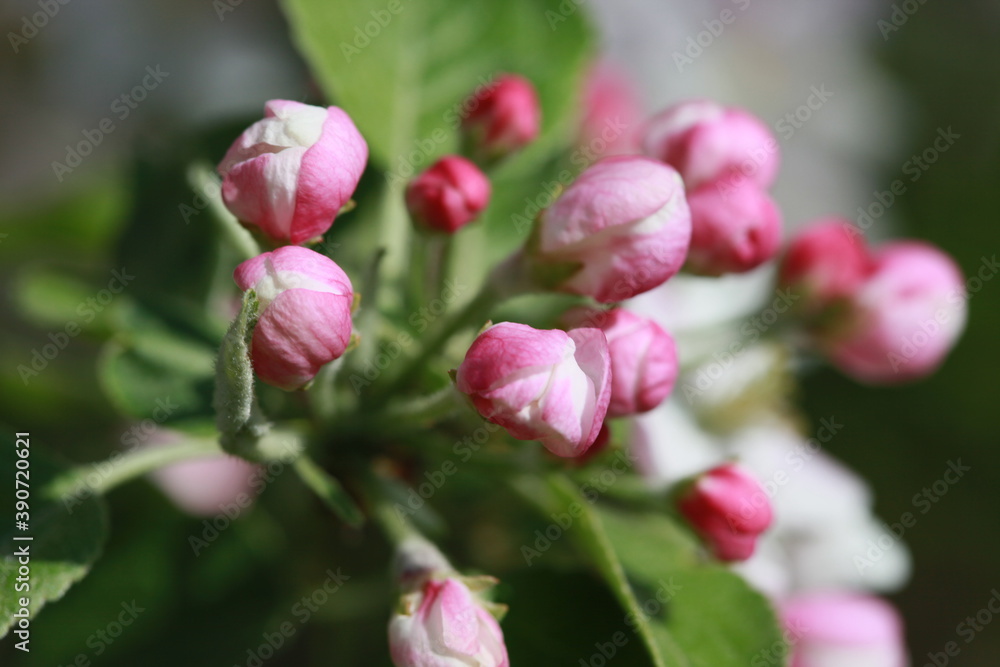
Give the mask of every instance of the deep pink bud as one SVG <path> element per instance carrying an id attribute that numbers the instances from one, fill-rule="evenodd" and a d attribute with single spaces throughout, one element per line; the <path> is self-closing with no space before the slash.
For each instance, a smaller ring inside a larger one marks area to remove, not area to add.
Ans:
<path id="1" fill-rule="evenodd" d="M 581 125 L 579 139 L 579 154 L 587 163 L 604 156 L 636 153 L 638 148 L 637 133 L 643 114 L 638 92 L 626 74 L 610 63 L 600 62 L 591 68 L 585 84 L 583 99 L 584 116 Z"/>
<path id="2" fill-rule="evenodd" d="M 447 578 L 443 580 L 428 579 L 417 591 L 404 596 L 400 610 L 393 616 L 389 626 L 390 653 L 395 667 L 467 667 L 472 664 L 481 667 L 510 667 L 501 627 L 493 617 L 476 598 L 467 585 L 457 578 Z"/>
<path id="3" fill-rule="evenodd" d="M 728 108 L 708 100 L 695 100 L 674 105 L 649 120 L 644 133 L 643 147 L 645 153 L 675 167 L 681 174 L 689 191 L 711 182 L 726 178 L 728 182 L 750 182 L 765 190 L 773 184 L 779 164 L 779 154 L 777 141 L 767 126 L 747 112 L 737 108 Z"/>
<path id="4" fill-rule="evenodd" d="M 779 210 L 767 193 L 751 181 L 739 181 L 732 185 L 725 183 L 709 183 L 688 194 L 688 200 L 691 212 L 692 234 L 687 269 L 698 274 L 716 276 L 726 273 L 740 273 L 756 268 L 776 255 L 781 246 L 782 222 Z"/>
<path id="5" fill-rule="evenodd" d="M 497 159 L 520 149 L 535 140 L 539 133 L 541 121 L 541 108 L 535 88 L 527 79 L 516 75 L 506 74 L 497 78 L 467 100 L 464 107 L 470 110 L 462 124 L 476 154 L 488 160 Z"/>
<path id="6" fill-rule="evenodd" d="M 616 156 L 602 159 L 583 173 L 552 206 L 540 214 L 536 241 L 531 249 L 537 263 L 558 265 L 573 270 L 554 286 L 560 290 L 589 296 L 606 303 L 624 300 L 658 286 L 676 273 L 684 263 L 691 235 L 691 220 L 680 177 L 672 168 L 647 158 L 631 156 Z"/>
<path id="7" fill-rule="evenodd" d="M 940 365 L 963 331 L 967 316 L 967 303 L 963 276 L 952 259 L 937 248 L 921 242 L 904 241 L 886 244 L 872 255 L 873 268 L 868 278 L 847 301 L 847 313 L 843 322 L 835 323 L 823 334 L 822 343 L 832 362 L 844 372 L 864 382 L 886 384 L 914 379 L 928 375 Z"/>
<path id="8" fill-rule="evenodd" d="M 570 327 L 594 327 L 602 330 L 607 338 L 611 362 L 611 398 L 607 416 L 611 418 L 638 414 L 655 408 L 672 392 L 678 373 L 678 362 L 674 339 L 656 323 L 622 308 L 607 310 L 592 308 L 581 308 L 568 312 L 564 320 Z"/>
<path id="9" fill-rule="evenodd" d="M 490 181 L 473 162 L 458 156 L 445 156 L 409 183 L 406 193 L 407 206 L 415 222 L 431 230 L 452 234 L 477 217 L 488 204 L 491 191 Z"/>
<path id="10" fill-rule="evenodd" d="M 284 100 L 270 100 L 265 106 L 265 117 L 248 128 L 232 145 L 217 168 L 223 178 L 222 193 L 224 204 L 244 224 L 257 227 L 276 243 L 300 244 L 320 237 L 329 229 L 339 211 L 349 200 L 359 181 L 368 157 L 367 144 L 347 114 L 337 107 L 322 108 Z"/>
<path id="11" fill-rule="evenodd" d="M 718 466 L 699 476 L 678 500 L 678 508 L 699 534 L 704 538 L 718 558 L 725 561 L 745 561 L 753 554 L 758 536 L 768 528 L 772 521 L 772 509 L 768 495 L 752 473 L 738 465 L 730 463 Z"/>
<path id="12" fill-rule="evenodd" d="M 779 284 L 794 291 L 798 296 L 804 298 L 803 309 L 807 312 L 814 313 L 819 312 L 836 302 L 852 295 L 869 276 L 872 266 L 867 249 L 858 229 L 845 220 L 838 218 L 830 218 L 814 222 L 792 239 L 782 261 L 779 273 Z"/>
<path id="13" fill-rule="evenodd" d="M 286 390 L 294 390 L 307 384 L 325 364 L 341 356 L 350 342 L 352 326 L 351 315 L 353 292 L 349 278 L 332 260 L 316 252 L 296 246 L 285 246 L 243 262 L 234 272 L 235 281 L 242 290 L 254 289 L 259 302 L 259 318 L 252 337 L 252 359 L 254 370 L 264 382 Z"/>
<path id="14" fill-rule="evenodd" d="M 787 600 L 780 605 L 782 621 L 792 649 L 791 667 L 827 667 L 843 665 L 854 667 L 903 667 L 908 664 L 901 620 L 896 610 L 886 602 L 878 598 L 852 593 L 823 592 L 804 595 Z"/>
<path id="15" fill-rule="evenodd" d="M 473 342 L 457 372 L 456 381 L 458 389 L 469 396 L 483 417 L 503 427 L 514 437 L 521 440 L 539 440 L 551 452 L 562 457 L 575 457 L 585 452 L 597 438 L 607 412 L 611 390 L 610 361 L 606 338 L 600 330 L 589 328 L 576 329 L 567 333 L 559 330 L 537 330 L 522 324 L 504 322 L 488 328 Z"/>
<path id="16" fill-rule="evenodd" d="M 195 516 L 213 516 L 224 512 L 224 507 L 236 507 L 239 512 L 251 503 L 256 492 L 253 483 L 260 471 L 259 467 L 241 458 L 230 456 L 214 456 L 186 460 L 160 468 L 150 474 L 156 485 L 181 509 Z"/>

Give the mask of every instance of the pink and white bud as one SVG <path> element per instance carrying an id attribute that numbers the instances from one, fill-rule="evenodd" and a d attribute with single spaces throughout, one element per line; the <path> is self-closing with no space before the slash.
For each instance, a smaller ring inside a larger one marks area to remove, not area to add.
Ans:
<path id="1" fill-rule="evenodd" d="M 781 287 L 790 289 L 804 299 L 803 310 L 812 313 L 819 313 L 831 305 L 854 294 L 868 277 L 872 268 L 868 250 L 858 229 L 845 220 L 838 218 L 830 218 L 814 222 L 792 239 L 786 251 L 779 270 L 779 283 Z"/>
<path id="2" fill-rule="evenodd" d="M 925 243 L 905 241 L 886 244 L 872 255 L 873 268 L 868 278 L 847 301 L 848 307 L 845 321 L 833 323 L 821 343 L 833 364 L 849 375 L 861 381 L 876 384 L 888 384 L 916 379 L 930 374 L 940 365 L 963 331 L 967 317 L 967 302 L 963 276 L 954 261 L 939 249 Z"/>
<path id="3" fill-rule="evenodd" d="M 569 327 L 591 327 L 601 329 L 607 338 L 611 362 L 611 396 L 607 417 L 612 418 L 638 414 L 649 411 L 663 402 L 673 389 L 678 373 L 678 359 L 674 339 L 656 323 L 622 308 L 606 310 L 593 308 L 579 308 L 569 312 L 563 319 Z"/>
<path id="4" fill-rule="evenodd" d="M 322 366 L 340 357 L 349 345 L 352 328 L 351 311 L 353 303 L 353 292 L 350 280 L 340 267 L 326 256 L 298 246 L 285 246 L 246 261 L 239 265 L 234 273 L 235 282 L 244 291 L 254 289 L 259 303 L 259 317 L 252 336 L 251 357 L 255 372 L 264 382 L 289 391 L 300 388 L 312 380 Z"/>
<path id="5" fill-rule="evenodd" d="M 411 215 L 416 223 L 429 230 L 452 234 L 476 218 L 486 207 L 490 199 L 491 185 L 484 173 L 473 162 L 458 156 L 446 156 L 438 161 L 409 184 L 406 191 L 406 203 Z"/>
<path id="6" fill-rule="evenodd" d="M 605 156 L 636 153 L 638 148 L 637 130 L 640 126 L 643 113 L 639 95 L 633 83 L 624 72 L 607 62 L 600 62 L 591 68 L 585 83 L 583 99 L 584 117 L 582 121 L 578 141 L 579 146 L 578 153 L 585 161 L 590 162 Z"/>
<path id="7" fill-rule="evenodd" d="M 174 504 L 189 514 L 209 517 L 222 513 L 225 507 L 236 507 L 241 510 L 249 506 L 256 494 L 253 483 L 261 468 L 241 458 L 230 456 L 213 456 L 182 461 L 158 469 L 151 473 L 152 480 Z"/>
<path id="8" fill-rule="evenodd" d="M 733 183 L 750 182 L 762 189 L 767 189 L 773 184 L 780 161 L 777 140 L 767 126 L 755 117 L 742 109 L 728 107 L 706 100 L 694 100 L 674 105 L 649 120 L 644 133 L 643 148 L 646 154 L 671 165 L 679 171 L 689 191 L 724 178 Z"/>
<path id="9" fill-rule="evenodd" d="M 277 244 L 299 244 L 319 238 L 329 229 L 340 209 L 348 202 L 357 186 L 368 157 L 367 144 L 348 115 L 337 107 L 324 108 L 285 100 L 271 100 L 265 104 L 265 118 L 251 125 L 233 144 L 217 168 L 223 178 L 222 195 L 225 205 L 243 224 L 255 227 Z"/>
<path id="10" fill-rule="evenodd" d="M 715 555 L 722 561 L 742 561 L 752 557 L 758 537 L 771 525 L 773 517 L 771 503 L 765 491 L 753 474 L 739 465 L 728 463 L 716 467 L 699 476 L 678 498 L 678 509 L 708 544 Z"/>
<path id="11" fill-rule="evenodd" d="M 780 614 L 792 651 L 790 667 L 905 667 L 908 663 L 905 647 L 902 622 L 897 611 L 885 601 L 871 596 L 852 593 L 825 592 L 803 595 L 787 600 L 780 605 Z"/>
<path id="12" fill-rule="evenodd" d="M 522 440 L 539 440 L 551 452 L 562 457 L 575 457 L 584 453 L 596 440 L 607 412 L 611 393 L 610 360 L 606 338 L 599 329 L 583 328 L 566 332 L 558 330 L 537 330 L 522 324 L 504 322 L 490 327 L 480 334 L 469 349 L 456 374 L 457 389 L 470 397 L 476 408 L 484 418 L 503 427 L 515 438 Z"/>
<path id="13" fill-rule="evenodd" d="M 780 248 L 782 233 L 782 220 L 779 210 L 769 195 L 752 182 L 740 181 L 731 186 L 724 182 L 707 184 L 688 194 L 692 225 L 690 250 L 687 259 L 687 269 L 696 274 L 716 276 L 728 273 L 741 273 L 754 269 L 774 257 Z"/>
<path id="14" fill-rule="evenodd" d="M 631 156 L 617 156 L 602 159 L 589 168 L 546 210 L 541 212 L 530 252 L 542 275 L 549 264 L 556 277 L 548 287 L 588 296 L 605 303 L 621 301 L 659 286 L 676 273 L 683 265 L 691 237 L 691 220 L 680 177 L 672 168 L 647 158 Z"/>
<path id="15" fill-rule="evenodd" d="M 467 100 L 464 107 L 470 110 L 462 124 L 473 153 L 487 161 L 495 160 L 517 151 L 534 141 L 540 132 L 541 120 L 541 108 L 535 88 L 526 78 L 517 75 L 503 74 L 485 87 L 479 90 Z"/>
<path id="16" fill-rule="evenodd" d="M 501 628 L 494 618 L 462 580 L 454 576 L 440 580 L 429 578 L 414 591 L 403 596 L 399 609 L 390 621 L 389 630 L 390 653 L 395 667 L 467 667 L 472 664 L 481 667 L 509 667 L 509 661 Z"/>

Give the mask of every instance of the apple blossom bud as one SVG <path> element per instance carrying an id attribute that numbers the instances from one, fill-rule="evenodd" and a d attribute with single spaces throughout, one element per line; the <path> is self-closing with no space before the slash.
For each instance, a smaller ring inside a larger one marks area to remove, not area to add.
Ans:
<path id="1" fill-rule="evenodd" d="M 541 213 L 529 251 L 540 280 L 547 287 L 588 296 L 605 303 L 625 300 L 662 284 L 682 267 L 688 248 L 691 232 L 690 214 L 679 175 L 670 167 L 647 158 L 632 156 L 615 156 L 600 160 L 584 172 L 551 207 Z"/>
<path id="2" fill-rule="evenodd" d="M 359 181 L 368 157 L 367 144 L 348 115 L 337 107 L 323 108 L 286 100 L 270 100 L 265 106 L 265 117 L 248 128 L 232 145 L 217 168 L 223 178 L 222 195 L 225 205 L 243 224 L 256 227 L 277 244 L 300 244 L 320 237 L 329 229 L 339 211 L 349 200 Z"/>
<path id="3" fill-rule="evenodd" d="M 803 299 L 802 309 L 806 312 L 817 314 L 835 303 L 852 295 L 868 277 L 872 266 L 868 251 L 858 229 L 845 220 L 837 218 L 828 218 L 813 223 L 792 239 L 782 260 L 779 272 L 779 286 L 792 290 Z"/>
<path id="4" fill-rule="evenodd" d="M 778 169 L 779 157 L 777 141 L 767 126 L 747 112 L 737 108 L 728 108 L 708 100 L 693 100 L 672 106 L 649 120 L 644 133 L 643 147 L 646 154 L 673 166 L 680 172 L 689 191 L 723 178 L 735 182 L 747 181 L 765 190 L 772 185 Z"/>
<path id="5" fill-rule="evenodd" d="M 832 323 L 820 336 L 821 343 L 833 364 L 852 377 L 872 384 L 887 384 L 915 379 L 930 374 L 940 365 L 963 331 L 967 316 L 966 293 L 962 274 L 952 259 L 937 248 L 921 242 L 902 241 L 890 243 L 877 250 L 872 257 L 873 266 L 869 276 L 847 301 L 847 313 L 844 321 Z"/>
<path id="6" fill-rule="evenodd" d="M 349 344 L 352 330 L 351 311 L 353 303 L 353 292 L 350 280 L 340 267 L 330 259 L 314 251 L 296 246 L 285 246 L 243 262 L 234 272 L 235 281 L 242 290 L 254 290 L 259 303 L 259 318 L 254 329 L 251 344 L 251 358 L 255 372 L 264 382 L 286 390 L 298 389 L 311 381 L 322 366 L 341 356 Z"/>
<path id="7" fill-rule="evenodd" d="M 583 454 L 597 438 L 608 409 L 611 389 L 610 362 L 606 338 L 599 329 L 583 328 L 566 332 L 558 330 L 537 330 L 522 324 L 504 322 L 490 327 L 480 334 L 469 349 L 456 374 L 457 389 L 471 397 L 476 408 L 484 418 L 503 427 L 515 438 L 522 440 L 539 440 L 551 452 L 562 457 L 574 457 Z"/>
<path id="8" fill-rule="evenodd" d="M 496 160 L 521 149 L 536 139 L 540 131 L 541 117 L 541 108 L 535 88 L 527 79 L 517 75 L 503 74 L 468 99 L 464 107 L 470 110 L 463 122 L 463 129 L 471 146 L 472 152 L 484 161 Z"/>
<path id="9" fill-rule="evenodd" d="M 593 327 L 602 330 L 607 338 L 611 362 L 611 397 L 607 417 L 621 417 L 646 412 L 656 407 L 671 393 L 678 374 L 678 362 L 674 339 L 656 323 L 622 308 L 606 310 L 591 308 L 579 308 L 569 312 L 564 318 L 567 325 L 573 327 Z"/>
<path id="10" fill-rule="evenodd" d="M 469 665 L 484 667 L 509 667 L 509 661 L 501 629 L 498 623 L 463 581 L 455 576 L 441 580 L 429 578 L 416 590 L 403 596 L 399 611 L 390 620 L 389 631 L 390 653 L 395 667 L 465 667 Z"/>
<path id="11" fill-rule="evenodd" d="M 489 180 L 475 164 L 460 156 L 446 156 L 438 161 L 410 183 L 406 191 L 406 204 L 415 222 L 430 230 L 452 234 L 476 218 L 488 204 L 491 188 Z"/>
<path id="12" fill-rule="evenodd" d="M 731 186 L 724 182 L 707 184 L 687 195 L 691 213 L 692 233 L 686 268 L 692 272 L 703 275 L 717 276 L 726 273 L 742 273 L 755 268 L 774 257 L 780 248 L 782 223 L 779 210 L 770 197 L 753 182 L 741 181 Z"/>
<path id="13" fill-rule="evenodd" d="M 623 71 L 608 62 L 600 62 L 591 68 L 586 79 L 583 100 L 584 115 L 579 132 L 577 152 L 572 156 L 589 163 L 600 157 L 637 153 L 637 132 L 643 116 L 642 106 L 634 84 Z"/>
<path id="14" fill-rule="evenodd" d="M 772 519 L 772 508 L 767 494 L 753 474 L 739 465 L 728 463 L 716 467 L 699 476 L 678 498 L 678 509 L 709 545 L 714 554 L 722 561 L 745 561 L 753 554 L 758 536 L 770 526 Z"/>
<path id="15" fill-rule="evenodd" d="M 231 507 L 237 512 L 249 506 L 255 494 L 253 483 L 260 468 L 239 457 L 231 456 L 213 456 L 182 461 L 157 469 L 151 473 L 152 480 L 181 510 L 196 516 L 213 516 L 224 512 Z"/>
<path id="16" fill-rule="evenodd" d="M 903 667 L 908 664 L 901 620 L 896 610 L 886 602 L 878 598 L 856 593 L 822 592 L 797 596 L 781 603 L 780 613 L 787 637 L 792 648 L 791 667 L 836 667 L 844 664 L 853 667 Z"/>

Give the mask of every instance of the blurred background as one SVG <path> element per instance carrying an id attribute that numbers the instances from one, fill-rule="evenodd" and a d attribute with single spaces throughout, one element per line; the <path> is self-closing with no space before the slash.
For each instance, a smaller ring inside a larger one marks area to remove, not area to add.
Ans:
<path id="1" fill-rule="evenodd" d="M 914 665 L 954 640 L 962 649 L 951 665 L 994 666 L 1000 651 L 1000 622 L 983 626 L 967 644 L 956 626 L 982 609 L 1000 587 L 1000 436 L 997 390 L 1000 279 L 996 280 L 1000 214 L 1000 5 L 991 0 L 797 3 L 790 0 L 719 0 L 697 4 L 648 0 L 591 0 L 579 6 L 593 18 L 605 57 L 632 78 L 647 113 L 684 98 L 706 96 L 748 108 L 779 131 L 783 164 L 775 194 L 790 228 L 833 213 L 855 220 L 866 210 L 871 216 L 870 239 L 904 236 L 926 239 L 952 254 L 970 279 L 970 322 L 963 340 L 936 376 L 906 387 L 870 388 L 823 368 L 805 377 L 800 399 L 814 421 L 834 415 L 846 428 L 829 449 L 872 483 L 880 517 L 895 522 L 957 460 L 972 469 L 904 534 L 915 558 L 912 582 L 892 599 L 904 616 Z M 318 93 L 292 44 L 284 17 L 274 2 L 163 0 L 135 3 L 94 0 L 64 4 L 35 31 L 24 28 L 40 4 L 18 0 L 0 6 L 4 56 L 0 60 L 0 203 L 0 322 L 0 421 L 6 432 L 31 431 L 35 442 L 71 462 L 102 459 L 122 443 L 132 423 L 119 416 L 129 396 L 110 399 L 99 362 L 115 318 L 136 318 L 128 299 L 195 289 L 198 274 L 202 212 L 184 172 L 193 159 L 217 161 L 231 140 L 273 98 L 316 100 Z M 331 522 L 293 479 L 277 475 L 261 502 L 195 557 L 188 536 L 203 533 L 203 520 L 181 513 L 151 484 L 131 483 L 110 495 L 110 540 L 92 573 L 37 619 L 32 654 L 25 660 L 6 638 L 0 646 L 0 664 L 69 665 L 81 655 L 96 665 L 246 665 L 248 650 L 336 565 L 372 574 L 323 607 L 268 665 L 385 664 L 381 644 L 369 661 L 361 636 L 382 639 L 388 586 L 350 545 L 361 537 L 314 532 Z M 20 369 L 71 320 L 83 328 L 27 385 Z M 510 588 L 533 586 L 584 596 L 597 607 L 605 594 L 591 582 L 520 575 Z M 93 318 L 76 308 L 105 287 L 122 263 L 135 278 L 127 297 L 93 305 Z M 119 638 L 100 634 L 132 601 L 142 610 Z M 194 382 L 194 389 L 150 388 L 151 395 L 175 396 L 182 407 L 208 389 Z M 948 129 L 959 138 L 922 167 L 914 163 Z M 889 205 L 873 206 L 898 178 L 906 187 Z M 210 352 L 211 330 L 190 332 Z M 530 636 L 530 617 L 509 620 Z M 82 140 L 91 145 L 87 155 L 70 155 Z M 716 28 L 724 10 L 734 20 Z"/>

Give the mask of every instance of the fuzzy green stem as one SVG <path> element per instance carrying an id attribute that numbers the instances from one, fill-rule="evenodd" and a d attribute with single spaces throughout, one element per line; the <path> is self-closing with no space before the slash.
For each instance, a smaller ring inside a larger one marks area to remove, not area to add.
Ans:
<path id="1" fill-rule="evenodd" d="M 257 242 L 249 231 L 241 226 L 239 222 L 225 206 L 220 195 L 220 182 L 211 167 L 204 163 L 198 163 L 188 168 L 187 179 L 191 187 L 208 201 L 209 210 L 213 218 L 218 224 L 221 231 L 231 245 L 243 259 L 249 259 L 262 253 Z"/>

